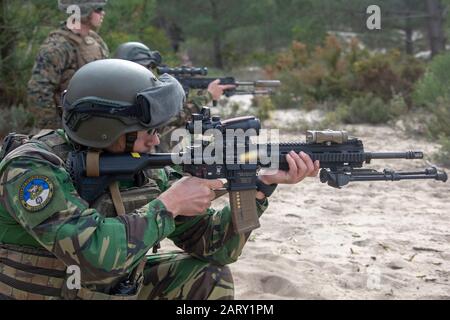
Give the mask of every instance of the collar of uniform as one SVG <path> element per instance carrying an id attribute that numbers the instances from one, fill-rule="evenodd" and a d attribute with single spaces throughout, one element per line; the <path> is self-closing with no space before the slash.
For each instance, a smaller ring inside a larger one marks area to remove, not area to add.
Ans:
<path id="1" fill-rule="evenodd" d="M 89 34 L 83 37 L 80 34 L 76 33 L 67 27 L 65 23 L 62 26 L 62 31 L 69 32 L 71 33 L 71 38 L 78 43 L 84 42 L 85 44 L 90 45 L 95 44 L 96 42 L 96 40 L 95 40 L 98 36 L 96 32 L 92 30 L 89 31 Z"/>

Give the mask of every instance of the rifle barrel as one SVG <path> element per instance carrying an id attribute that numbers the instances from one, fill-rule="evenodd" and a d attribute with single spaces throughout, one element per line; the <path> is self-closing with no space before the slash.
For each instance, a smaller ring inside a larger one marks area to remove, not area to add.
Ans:
<path id="1" fill-rule="evenodd" d="M 369 162 L 372 159 L 405 159 L 412 160 L 417 159 L 421 159 L 425 158 L 423 152 L 415 151 L 411 151 L 407 152 L 386 152 L 366 153 L 366 155 Z"/>
<path id="2" fill-rule="evenodd" d="M 269 87 L 274 88 L 276 88 L 281 86 L 281 82 L 278 80 L 260 80 L 256 81 L 236 81 L 236 85 L 239 86 L 251 86 L 265 88 Z"/>

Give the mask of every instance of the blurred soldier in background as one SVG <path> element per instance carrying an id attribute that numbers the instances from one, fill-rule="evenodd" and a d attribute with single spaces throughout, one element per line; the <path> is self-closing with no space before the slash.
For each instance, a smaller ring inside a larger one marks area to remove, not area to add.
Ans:
<path id="1" fill-rule="evenodd" d="M 218 79 L 210 84 L 206 92 L 202 91 L 190 92 L 187 103 L 184 106 L 178 117 L 177 117 L 167 126 L 159 130 L 160 136 L 160 145 L 156 148 L 161 152 L 169 152 L 177 144 L 171 141 L 171 133 L 176 129 L 184 126 L 194 113 L 199 113 L 203 107 L 208 105 L 211 101 L 218 101 L 223 94 L 225 90 L 235 88 L 235 85 L 220 85 L 220 80 Z M 141 65 L 151 70 L 161 65 L 162 62 L 162 58 L 158 51 L 152 51 L 144 44 L 137 42 L 128 42 L 119 46 L 114 54 L 114 58 L 132 61 Z"/>
<path id="2" fill-rule="evenodd" d="M 109 54 L 109 49 L 103 40 L 96 32 L 102 24 L 105 14 L 104 7 L 108 0 L 59 0 L 58 5 L 60 10 L 66 13 L 69 7 L 73 5 L 80 7 L 81 18 L 79 26 L 64 22 L 59 29 L 52 31 L 41 47 L 37 56 L 28 85 L 28 107 L 36 118 L 35 129 L 53 129 L 61 127 L 61 95 L 67 87 L 68 83 L 76 71 L 86 64 L 93 61 L 107 58 Z"/>

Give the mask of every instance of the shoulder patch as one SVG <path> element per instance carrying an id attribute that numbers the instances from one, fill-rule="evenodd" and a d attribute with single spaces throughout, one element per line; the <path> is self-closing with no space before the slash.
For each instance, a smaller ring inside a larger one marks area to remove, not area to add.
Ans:
<path id="1" fill-rule="evenodd" d="M 54 186 L 52 182 L 48 177 L 44 176 L 32 176 L 25 181 L 21 186 L 19 192 L 19 198 L 20 202 L 25 209 L 30 212 L 36 212 L 40 211 L 46 207 L 51 201 L 53 197 L 54 191 Z"/>

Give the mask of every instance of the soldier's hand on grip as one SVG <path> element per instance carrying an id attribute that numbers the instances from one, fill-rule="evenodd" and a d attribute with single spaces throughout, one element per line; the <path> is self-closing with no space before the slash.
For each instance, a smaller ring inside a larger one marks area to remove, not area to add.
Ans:
<path id="1" fill-rule="evenodd" d="M 211 201 L 215 199 L 216 196 L 214 191 L 223 188 L 223 183 L 219 180 L 206 180 L 193 177 L 185 177 L 174 184 L 167 191 L 160 195 L 159 200 L 162 201 L 168 211 L 172 213 L 174 218 L 179 215 L 184 216 L 194 216 L 202 214 L 211 206 Z"/>
<path id="2" fill-rule="evenodd" d="M 220 83 L 220 79 L 217 79 L 209 84 L 208 88 L 208 92 L 211 94 L 213 101 L 218 101 L 224 93 L 225 90 L 233 89 L 237 87 L 234 85 L 221 85 Z"/>

